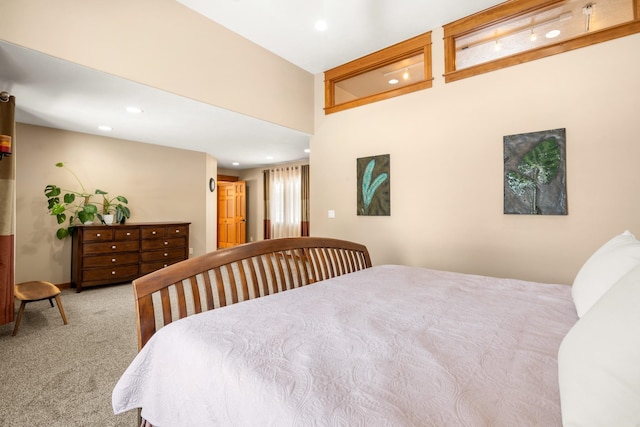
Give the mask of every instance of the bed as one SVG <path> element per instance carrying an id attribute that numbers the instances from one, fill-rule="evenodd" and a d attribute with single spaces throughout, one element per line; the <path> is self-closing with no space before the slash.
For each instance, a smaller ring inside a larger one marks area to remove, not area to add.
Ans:
<path id="1" fill-rule="evenodd" d="M 611 366 L 584 366 L 582 355 L 594 337 L 592 312 L 604 304 L 597 300 L 578 321 L 575 287 L 465 274 L 397 265 L 372 266 L 366 247 L 351 242 L 313 237 L 258 242 L 214 252 L 153 273 L 133 283 L 137 305 L 140 352 L 117 383 L 112 396 L 114 413 L 140 408 L 144 424 L 158 426 L 225 425 L 244 426 L 485 426 L 636 425 L 639 397 L 634 349 L 623 349 L 622 362 L 630 359 L 624 375 L 631 373 L 631 386 L 608 385 L 607 378 L 588 383 L 594 372 L 611 372 Z M 617 322 L 634 322 L 631 307 L 637 308 L 640 298 L 621 291 L 610 304 L 621 317 Z M 630 267 L 627 274 L 612 279 L 612 289 L 640 288 L 640 268 Z M 625 335 L 618 337 L 603 328 L 595 332 L 613 341 L 608 351 L 636 338 Z M 598 409 L 603 400 L 619 406 Z M 616 399 L 601 397 L 612 392 Z M 629 312 L 619 308 L 627 304 Z"/>

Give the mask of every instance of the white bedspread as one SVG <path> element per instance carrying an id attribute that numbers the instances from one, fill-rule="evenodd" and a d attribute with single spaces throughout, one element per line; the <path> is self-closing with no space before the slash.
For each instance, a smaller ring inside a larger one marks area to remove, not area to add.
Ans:
<path id="1" fill-rule="evenodd" d="M 557 353 L 561 340 L 577 319 L 569 286 L 540 284 L 400 266 L 378 266 L 323 282 L 192 316 L 163 327 L 144 347 L 121 378 L 112 393 L 115 414 L 142 406 L 142 417 L 158 427 L 203 426 L 561 426 L 557 373 Z"/>

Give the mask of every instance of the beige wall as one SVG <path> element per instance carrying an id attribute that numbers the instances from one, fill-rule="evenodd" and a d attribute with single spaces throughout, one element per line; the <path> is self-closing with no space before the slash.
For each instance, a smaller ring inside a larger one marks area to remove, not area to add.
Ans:
<path id="1" fill-rule="evenodd" d="M 313 76 L 283 59 L 196 13 L 174 0 L 55 0 L 0 1 L 0 39 L 76 63 L 182 96 L 308 133 L 313 131 Z"/>
<path id="2" fill-rule="evenodd" d="M 53 184 L 70 189 L 77 188 L 76 180 L 65 169 L 55 167 L 55 163 L 62 162 L 77 175 L 89 191 L 99 188 L 113 195 L 122 195 L 128 198 L 132 215 L 129 222 L 168 221 L 190 221 L 190 246 L 197 256 L 215 248 L 216 239 L 215 216 L 210 219 L 211 212 L 216 212 L 216 194 L 208 191 L 208 178 L 216 175 L 217 163 L 211 156 L 197 152 L 28 125 L 17 124 L 16 163 L 17 222 L 16 227 L 16 283 L 31 280 L 45 280 L 60 284 L 70 282 L 71 239 L 59 240 L 54 236 L 58 226 L 54 217 L 47 214 L 46 198 L 43 191 L 46 185 Z"/>
<path id="3" fill-rule="evenodd" d="M 326 116 L 322 113 L 323 75 L 316 76 L 316 130 L 311 142 L 311 234 L 359 240 L 370 248 L 374 264 L 395 263 L 552 282 L 570 283 L 583 262 L 604 241 L 628 228 L 640 236 L 640 173 L 637 165 L 640 157 L 640 137 L 638 131 L 640 95 L 640 33 L 631 36 L 444 85 L 442 43 L 433 43 L 434 88 Z M 503 215 L 503 136 L 566 127 L 568 216 Z M 391 157 L 391 217 L 356 217 L 356 158 L 389 153 Z M 442 29 L 436 29 L 433 40 L 442 40 Z M 329 209 L 336 210 L 336 219 L 326 218 Z"/>

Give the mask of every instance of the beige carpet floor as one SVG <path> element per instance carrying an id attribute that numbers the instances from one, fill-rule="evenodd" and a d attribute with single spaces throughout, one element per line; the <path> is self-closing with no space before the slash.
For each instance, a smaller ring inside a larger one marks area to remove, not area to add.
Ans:
<path id="1" fill-rule="evenodd" d="M 69 324 L 64 326 L 57 306 L 51 307 L 46 300 L 27 304 L 17 336 L 12 338 L 14 323 L 0 326 L 0 426 L 7 427 L 38 426 L 56 427 L 89 426 L 99 427 L 120 426 L 134 427 L 137 423 L 137 412 L 133 411 L 117 416 L 113 414 L 111 403 L 111 393 L 117 381 L 137 352 L 137 343 L 134 301 L 131 284 L 84 289 L 80 294 L 73 289 L 64 290 L 61 296 Z M 20 304 L 16 299 L 16 314 Z"/>

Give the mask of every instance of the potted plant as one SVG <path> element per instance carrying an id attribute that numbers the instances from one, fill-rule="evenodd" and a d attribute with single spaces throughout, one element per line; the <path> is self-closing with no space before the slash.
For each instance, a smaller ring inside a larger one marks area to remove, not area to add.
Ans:
<path id="1" fill-rule="evenodd" d="M 67 224 L 56 231 L 56 237 L 61 240 L 72 234 L 75 230 L 77 220 L 82 224 L 89 224 L 93 222 L 96 216 L 103 222 L 102 216 L 98 212 L 98 208 L 95 203 L 91 203 L 91 198 L 95 195 L 103 195 L 103 212 L 114 212 L 119 222 L 126 218 L 130 217 L 130 209 L 121 203 L 128 203 L 127 199 L 122 196 L 118 196 L 112 199 L 107 198 L 107 192 L 101 190 L 97 190 L 93 193 L 89 193 L 74 172 L 67 168 L 81 187 L 79 191 L 70 190 L 64 189 L 54 184 L 50 184 L 45 187 L 44 193 L 48 200 L 48 213 L 56 217 L 58 224 L 63 224 L 67 220 Z M 64 168 L 64 164 L 61 161 L 54 166 Z"/>
<path id="2" fill-rule="evenodd" d="M 95 194 L 103 195 L 102 208 L 102 214 L 97 214 L 98 218 L 102 223 L 110 225 L 115 221 L 117 223 L 122 223 L 130 217 L 130 209 L 124 205 L 128 203 L 127 198 L 119 195 L 109 200 L 107 192 L 97 189 L 96 188 Z"/>

